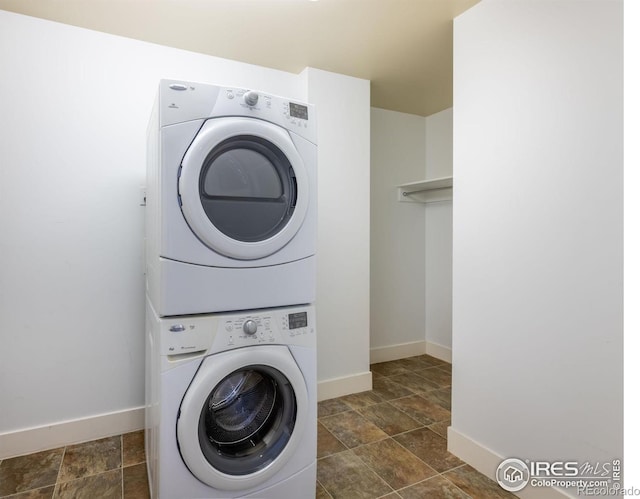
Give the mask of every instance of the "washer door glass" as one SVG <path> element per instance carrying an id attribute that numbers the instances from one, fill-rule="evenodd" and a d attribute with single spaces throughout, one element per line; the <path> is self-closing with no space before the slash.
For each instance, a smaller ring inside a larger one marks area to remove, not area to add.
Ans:
<path id="1" fill-rule="evenodd" d="M 278 233 L 288 222 L 295 208 L 297 196 L 296 178 L 290 163 L 285 155 L 273 144 L 259 137 L 245 135 L 234 137 L 223 142 L 213 149 L 205 161 L 201 170 L 199 194 L 203 209 L 211 223 L 225 235 L 237 241 L 254 242 L 265 240 Z"/>
<path id="2" fill-rule="evenodd" d="M 262 345 L 245 347 L 207 356 L 201 362 L 181 401 L 176 428 L 177 444 L 184 462 L 193 475 L 201 481 L 217 489 L 228 490 L 248 490 L 262 484 L 281 471 L 300 448 L 303 436 L 314 430 L 309 426 L 310 408 L 305 379 L 299 366 L 288 347 L 281 345 Z M 292 463 L 293 468 L 300 463 Z"/>
<path id="3" fill-rule="evenodd" d="M 250 366 L 238 370 L 227 376 L 212 390 L 202 409 L 199 422 L 198 435 L 201 450 L 211 466 L 228 475 L 244 475 L 254 473 L 271 463 L 283 450 L 290 438 L 296 421 L 296 405 L 294 391 L 284 375 L 276 369 L 265 366 Z"/>

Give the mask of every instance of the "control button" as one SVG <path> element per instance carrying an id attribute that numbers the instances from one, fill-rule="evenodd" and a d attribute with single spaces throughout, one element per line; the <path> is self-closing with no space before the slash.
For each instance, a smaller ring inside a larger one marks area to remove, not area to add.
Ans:
<path id="1" fill-rule="evenodd" d="M 182 84 L 178 84 L 174 83 L 175 84 L 170 84 L 169 87 L 170 89 L 179 91 L 183 91 L 187 90 L 188 87 L 186 85 Z"/>
<path id="2" fill-rule="evenodd" d="M 173 325 L 168 329 L 172 332 L 182 332 L 186 329 L 184 325 L 180 324 L 177 324 Z"/>
<path id="3" fill-rule="evenodd" d="M 231 332 L 233 329 L 233 323 L 231 322 L 227 322 L 225 326 L 225 328 L 227 332 Z"/>
<path id="4" fill-rule="evenodd" d="M 245 321 L 243 325 L 243 330 L 246 334 L 253 335 L 257 332 L 257 325 L 255 321 L 250 319 L 246 321 Z"/>
<path id="5" fill-rule="evenodd" d="M 243 96 L 245 103 L 249 106 L 255 106 L 257 103 L 259 99 L 259 95 L 257 92 L 253 91 L 247 91 Z"/>

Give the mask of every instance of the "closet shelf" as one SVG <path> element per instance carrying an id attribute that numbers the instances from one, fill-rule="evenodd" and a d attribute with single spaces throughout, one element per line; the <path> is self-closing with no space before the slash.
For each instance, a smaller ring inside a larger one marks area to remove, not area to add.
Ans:
<path id="1" fill-rule="evenodd" d="M 398 201 L 405 202 L 418 202 L 425 203 L 449 200 L 453 199 L 452 198 L 453 177 L 445 177 L 434 179 L 421 181 L 402 184 L 397 186 L 398 194 Z"/>

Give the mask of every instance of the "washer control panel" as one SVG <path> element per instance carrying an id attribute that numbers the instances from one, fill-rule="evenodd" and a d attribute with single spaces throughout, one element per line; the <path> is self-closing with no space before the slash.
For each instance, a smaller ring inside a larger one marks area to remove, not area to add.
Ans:
<path id="1" fill-rule="evenodd" d="M 245 315 L 226 316 L 219 327 L 218 337 L 222 334 L 226 335 L 226 347 L 238 347 L 264 343 L 281 344 L 287 344 L 298 343 L 297 339 L 303 339 L 306 335 L 315 335 L 315 330 L 311 311 L 305 308 L 299 309 L 277 309 L 269 311 L 262 311 Z"/>
<path id="2" fill-rule="evenodd" d="M 160 318 L 162 335 L 162 354 L 172 356 L 187 354 L 206 354 L 211 351 L 221 351 L 262 344 L 277 344 L 311 346 L 316 345 L 315 332 L 315 311 L 312 305 L 235 313 L 213 314 Z"/>

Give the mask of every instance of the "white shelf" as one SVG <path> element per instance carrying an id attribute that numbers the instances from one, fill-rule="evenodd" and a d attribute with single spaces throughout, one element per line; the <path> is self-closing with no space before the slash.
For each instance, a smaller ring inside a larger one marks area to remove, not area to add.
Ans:
<path id="1" fill-rule="evenodd" d="M 421 181 L 402 184 L 397 186 L 398 192 L 398 201 L 405 202 L 418 202 L 425 203 L 450 200 L 452 199 L 453 176 Z"/>

